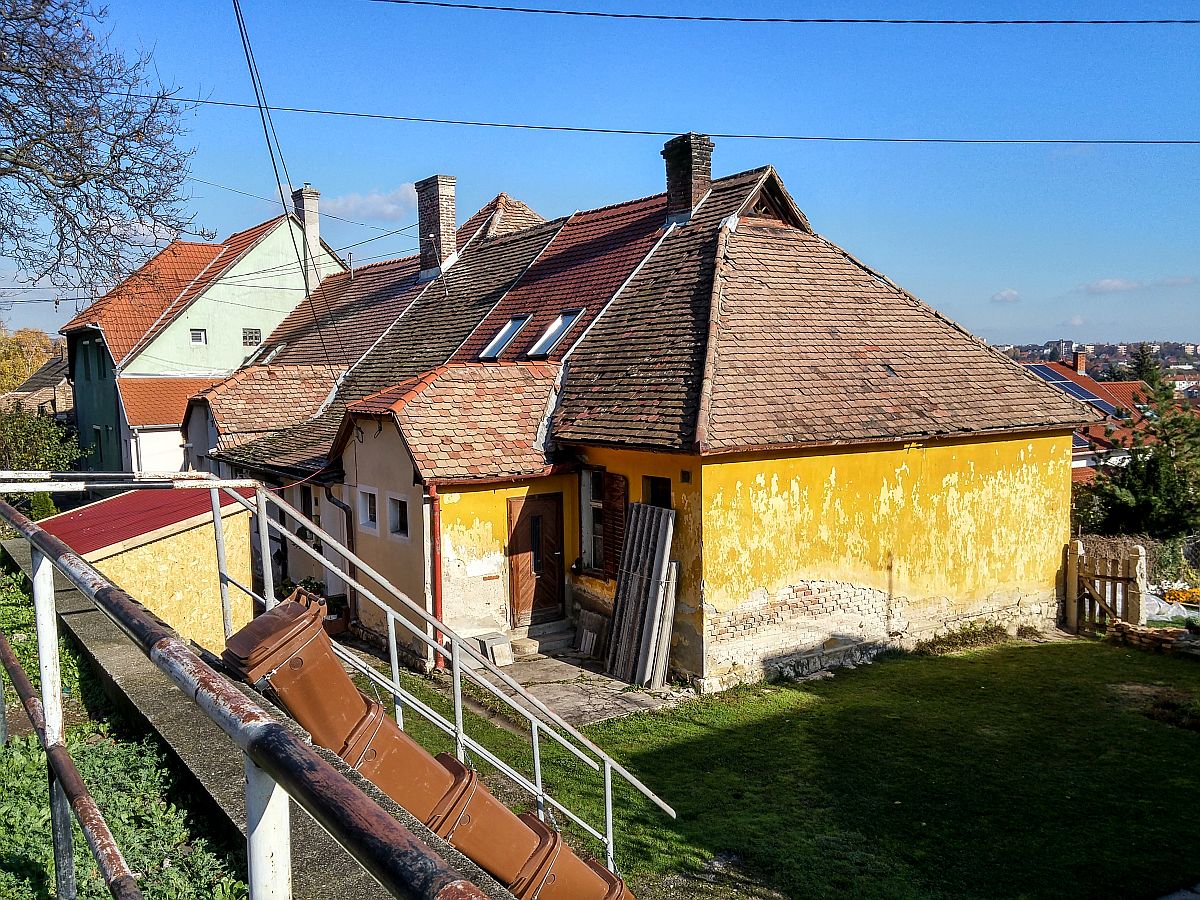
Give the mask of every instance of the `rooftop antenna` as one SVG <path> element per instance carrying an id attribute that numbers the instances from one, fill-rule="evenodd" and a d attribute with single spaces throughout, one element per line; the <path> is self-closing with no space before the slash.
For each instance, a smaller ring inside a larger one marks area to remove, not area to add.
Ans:
<path id="1" fill-rule="evenodd" d="M 353 282 L 354 275 L 353 256 L 353 251 L 347 251 L 348 262 L 349 268 L 349 278 L 350 282 Z"/>

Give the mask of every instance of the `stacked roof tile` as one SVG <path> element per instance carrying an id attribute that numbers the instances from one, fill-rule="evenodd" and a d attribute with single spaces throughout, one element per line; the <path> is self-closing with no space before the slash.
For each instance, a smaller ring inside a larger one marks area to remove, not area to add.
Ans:
<path id="1" fill-rule="evenodd" d="M 440 367 L 348 405 L 350 414 L 393 417 L 423 479 L 432 482 L 543 475 L 551 468 L 537 433 L 545 416 L 558 369 L 552 364 L 512 364 L 453 364 Z M 335 447 L 347 441 L 351 420 L 347 419 Z"/>

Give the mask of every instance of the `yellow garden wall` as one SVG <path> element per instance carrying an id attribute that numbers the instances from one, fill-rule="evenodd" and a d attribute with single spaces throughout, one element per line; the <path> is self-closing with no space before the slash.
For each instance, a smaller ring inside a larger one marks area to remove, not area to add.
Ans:
<path id="1" fill-rule="evenodd" d="M 207 521 L 132 547 L 126 547 L 106 557 L 103 550 L 87 557 L 102 573 L 174 628 L 184 637 L 217 654 L 225 647 L 222 610 L 212 523 Z M 230 509 L 223 516 L 227 573 L 233 579 L 248 587 L 251 583 L 250 516 L 246 510 Z M 230 586 L 229 594 L 235 632 L 247 624 L 253 616 L 252 600 L 237 587 Z"/>
<path id="2" fill-rule="evenodd" d="M 777 657 L 822 646 L 821 627 L 797 628 L 796 622 L 812 624 L 837 614 L 837 640 L 887 640 L 910 636 L 960 620 L 1027 606 L 1033 617 L 1051 621 L 1065 545 L 1069 535 L 1071 436 L 1066 434 L 954 441 L 879 448 L 745 455 L 707 459 L 703 468 L 704 605 L 708 612 L 705 678 L 719 678 L 741 668 L 752 674 L 754 656 Z"/>
<path id="3" fill-rule="evenodd" d="M 466 636 L 495 631 L 505 631 L 510 627 L 509 590 L 507 560 L 509 499 L 538 494 L 561 493 L 563 502 L 563 564 L 568 567 L 579 554 L 579 489 L 577 476 L 573 474 L 533 479 L 527 482 L 499 485 L 466 486 L 459 488 L 443 487 L 439 492 L 441 507 L 443 598 L 443 617 L 448 626 Z"/>

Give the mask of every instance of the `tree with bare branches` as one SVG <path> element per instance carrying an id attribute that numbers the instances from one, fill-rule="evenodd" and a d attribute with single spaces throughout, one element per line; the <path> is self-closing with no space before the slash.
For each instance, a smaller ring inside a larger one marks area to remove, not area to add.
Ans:
<path id="1" fill-rule="evenodd" d="M 181 190 L 191 152 L 179 144 L 185 107 L 155 78 L 148 53 L 129 58 L 111 47 L 101 29 L 107 12 L 85 0 L 0 0 L 0 255 L 14 262 L 26 280 L 48 279 L 59 286 L 106 287 L 121 277 L 147 257 L 150 245 L 174 237 L 189 226 Z"/>

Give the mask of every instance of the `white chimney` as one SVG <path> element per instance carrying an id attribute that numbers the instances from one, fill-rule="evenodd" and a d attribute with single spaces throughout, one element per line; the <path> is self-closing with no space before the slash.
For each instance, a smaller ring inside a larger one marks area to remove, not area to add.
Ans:
<path id="1" fill-rule="evenodd" d="M 319 192 L 306 182 L 303 187 L 292 192 L 295 213 L 302 225 L 304 237 L 303 256 L 305 263 L 305 280 L 306 290 L 310 292 L 316 289 L 320 281 L 321 274 L 318 262 L 323 254 L 320 238 L 319 207 Z"/>

